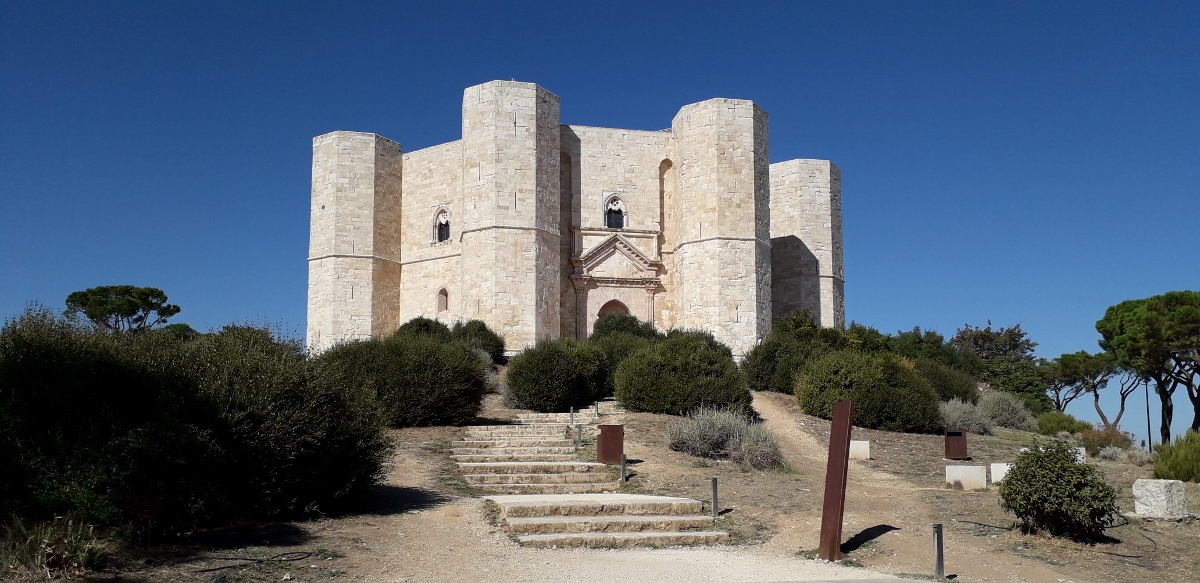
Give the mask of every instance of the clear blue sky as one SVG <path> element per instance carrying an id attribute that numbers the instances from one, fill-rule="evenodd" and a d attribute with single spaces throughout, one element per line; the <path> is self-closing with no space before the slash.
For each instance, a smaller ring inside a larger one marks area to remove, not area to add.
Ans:
<path id="1" fill-rule="evenodd" d="M 889 332 L 918 325 L 951 334 L 965 323 L 1023 324 L 1046 357 L 1097 346 L 1094 323 L 1111 303 L 1177 289 L 1200 289 L 1197 230 L 1200 182 L 1200 4 L 1192 2 L 848 2 L 842 3 L 550 2 L 518 9 L 504 3 L 292 2 L 6 2 L 0 3 L 0 316 L 15 316 L 29 300 L 59 308 L 69 291 L 119 282 L 162 287 L 184 310 L 177 319 L 203 329 L 234 321 L 270 321 L 304 329 L 311 137 L 338 129 L 378 132 L 412 150 L 458 138 L 462 89 L 495 78 L 536 82 L 561 96 L 563 123 L 647 129 L 664 128 L 681 105 L 717 96 L 753 99 L 770 113 L 771 159 L 830 158 L 843 170 L 847 317 Z M 1139 394 L 1124 426 L 1144 434 L 1145 412 Z M 1176 429 L 1191 421 L 1191 405 L 1179 394 Z M 1094 417 L 1089 403 L 1070 410 Z"/>

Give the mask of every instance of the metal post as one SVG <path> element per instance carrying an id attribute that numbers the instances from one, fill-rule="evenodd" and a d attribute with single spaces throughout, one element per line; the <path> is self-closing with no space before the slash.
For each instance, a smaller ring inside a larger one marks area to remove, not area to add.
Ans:
<path id="1" fill-rule="evenodd" d="M 627 461 L 626 454 L 621 454 L 621 483 L 627 482 L 627 473 L 626 469 Z"/>
<path id="2" fill-rule="evenodd" d="M 582 447 L 582 425 L 576 425 L 577 433 L 577 447 Z"/>
<path id="3" fill-rule="evenodd" d="M 718 479 L 715 477 L 711 478 L 712 492 L 712 514 L 713 518 L 717 518 L 719 513 L 718 492 Z"/>
<path id="4" fill-rule="evenodd" d="M 944 565 L 943 542 L 943 525 L 940 523 L 933 524 L 934 556 L 934 575 L 939 580 L 944 579 Z"/>
<path id="5" fill-rule="evenodd" d="M 570 407 L 569 420 L 569 425 L 574 425 L 574 406 Z"/>
<path id="6" fill-rule="evenodd" d="M 594 401 L 594 412 L 597 417 L 599 417 L 600 413 L 599 415 L 598 401 Z"/>

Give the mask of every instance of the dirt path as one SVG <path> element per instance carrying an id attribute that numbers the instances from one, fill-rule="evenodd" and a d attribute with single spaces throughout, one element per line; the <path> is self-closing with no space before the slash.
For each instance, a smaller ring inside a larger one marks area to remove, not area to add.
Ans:
<path id="1" fill-rule="evenodd" d="M 856 461 L 851 461 L 843 535 L 844 541 L 868 529 L 883 533 L 862 547 L 863 562 L 869 567 L 896 573 L 930 573 L 932 559 L 931 526 L 935 513 L 922 499 L 922 489 L 890 474 L 873 470 Z M 959 534 L 947 529 L 945 544 L 947 574 L 957 574 L 960 581 L 985 581 L 1008 582 L 1041 581 L 1053 582 L 1082 581 L 1063 576 L 1043 563 L 1014 556 L 986 537 Z M 810 421 L 806 423 L 798 414 L 794 398 L 783 394 L 761 393 L 755 395 L 753 405 L 782 446 L 787 463 L 800 472 L 824 476 L 828 443 L 822 443 L 817 437 L 823 429 L 822 439 L 828 440 L 828 424 L 819 427 Z M 814 515 L 780 523 L 780 533 L 762 546 L 779 553 L 800 548 L 816 548 L 818 544 L 820 512 L 818 495 Z"/>

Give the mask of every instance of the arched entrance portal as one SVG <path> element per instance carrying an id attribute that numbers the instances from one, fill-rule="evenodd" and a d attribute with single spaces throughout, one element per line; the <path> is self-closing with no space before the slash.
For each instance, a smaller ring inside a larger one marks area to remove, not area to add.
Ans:
<path id="1" fill-rule="evenodd" d="M 611 300 L 603 305 L 600 309 L 597 315 L 597 319 L 612 314 L 617 314 L 630 315 L 630 311 L 625 304 L 617 300 Z"/>

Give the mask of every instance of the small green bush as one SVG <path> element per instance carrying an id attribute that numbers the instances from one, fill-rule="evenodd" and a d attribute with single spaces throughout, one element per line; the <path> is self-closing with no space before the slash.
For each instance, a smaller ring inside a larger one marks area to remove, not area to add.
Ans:
<path id="1" fill-rule="evenodd" d="M 1093 541 L 1102 538 L 1104 528 L 1110 525 L 1117 513 L 1114 489 L 1104 481 L 1095 466 L 1076 463 L 1074 451 L 1064 442 L 1056 441 L 1043 446 L 1032 448 L 1020 454 L 999 487 L 1000 504 L 1003 509 L 1016 514 L 1026 532 L 1046 531 L 1055 536 L 1063 536 L 1082 541 Z"/>
<path id="2" fill-rule="evenodd" d="M 589 340 L 602 338 L 614 334 L 625 334 L 649 340 L 661 339 L 663 335 L 658 331 L 652 323 L 642 321 L 631 315 L 625 314 L 609 314 L 599 318 L 595 323 Z"/>
<path id="3" fill-rule="evenodd" d="M 831 353 L 817 360 L 806 370 L 797 376 L 795 393 L 804 412 L 827 419 L 831 418 L 833 406 L 837 401 L 850 400 L 854 405 L 854 421 L 856 425 L 869 428 L 916 433 L 934 433 L 942 428 L 937 396 L 926 380 L 917 372 L 911 362 L 891 354 L 867 353 L 854 350 L 844 350 Z"/>
<path id="4" fill-rule="evenodd" d="M 401 325 L 392 335 L 420 335 L 429 336 L 441 342 L 447 342 L 451 340 L 452 336 L 450 328 L 441 322 L 433 319 L 422 317 L 416 317 Z"/>
<path id="5" fill-rule="evenodd" d="M 1170 444 L 1162 444 L 1155 446 L 1154 477 L 1160 479 L 1169 479 L 1187 481 L 1200 482 L 1200 433 L 1189 429 L 1183 436 L 1179 436 Z"/>
<path id="6" fill-rule="evenodd" d="M 510 397 L 516 406 L 541 412 L 566 412 L 572 406 L 582 406 L 592 403 L 596 390 L 594 383 L 598 375 L 594 358 L 598 351 L 586 351 L 587 362 L 580 362 L 580 345 L 566 337 L 557 339 L 544 339 L 510 359 L 506 377 Z"/>
<path id="7" fill-rule="evenodd" d="M 615 397 L 627 410 L 681 415 L 701 406 L 717 407 L 748 413 L 750 409 L 751 395 L 744 378 L 734 361 L 730 350 L 705 333 L 671 331 L 666 338 L 631 355 L 618 366 L 614 376 Z"/>
<path id="8" fill-rule="evenodd" d="M 603 398 L 612 396 L 615 390 L 614 377 L 617 367 L 627 358 L 634 353 L 650 345 L 654 341 L 644 337 L 618 331 L 600 336 L 593 335 L 585 344 L 590 347 L 600 351 L 604 356 L 603 367 L 603 380 L 597 398 Z"/>
<path id="9" fill-rule="evenodd" d="M 1089 429 L 1083 430 L 1080 434 L 1080 438 L 1079 445 L 1085 447 L 1089 455 L 1097 457 L 1101 449 L 1108 447 L 1115 447 L 1121 449 L 1129 448 L 1133 442 L 1132 436 L 1115 428 L 1105 428 L 1100 430 Z"/>
<path id="10" fill-rule="evenodd" d="M 800 339 L 782 335 L 773 335 L 750 351 L 741 365 L 752 390 L 790 393 L 794 391 L 796 374 L 806 369 L 813 361 L 834 350 L 832 346 L 818 338 L 816 333 Z"/>
<path id="11" fill-rule="evenodd" d="M 1025 405 L 1025 401 L 1018 396 L 1007 393 L 992 391 L 981 397 L 977 406 L 980 415 L 990 421 L 992 425 L 1012 429 L 1027 431 L 1035 431 L 1037 424 L 1036 419 Z"/>
<path id="12" fill-rule="evenodd" d="M 505 352 L 505 342 L 502 336 L 489 328 L 485 323 L 479 320 L 472 320 L 465 322 L 456 322 L 450 332 L 450 336 L 452 340 L 463 343 L 471 348 L 482 351 L 488 354 L 494 364 L 502 364 L 506 363 Z"/>
<path id="13" fill-rule="evenodd" d="M 1079 420 L 1067 413 L 1058 411 L 1051 411 L 1040 415 L 1037 419 L 1037 430 L 1039 434 L 1050 436 L 1056 436 L 1061 432 L 1066 432 L 1072 435 L 1093 429 L 1092 424 L 1085 421 Z"/>
<path id="14" fill-rule="evenodd" d="M 669 427 L 670 449 L 699 457 L 714 459 L 730 459 L 747 468 L 761 470 L 777 468 L 783 465 L 781 448 L 769 431 L 760 423 L 754 423 L 743 413 L 703 407 L 687 415 L 686 419 Z"/>
<path id="15" fill-rule="evenodd" d="M 977 406 L 972 403 L 956 399 L 940 403 L 939 408 L 944 428 L 947 429 L 967 431 L 980 435 L 990 435 L 992 431 L 991 420 L 980 414 Z"/>
<path id="16" fill-rule="evenodd" d="M 949 367 L 937 361 L 927 358 L 916 358 L 913 362 L 918 372 L 929 382 L 941 401 L 947 401 L 954 399 L 976 404 L 980 398 L 976 379 L 969 374 Z"/>

